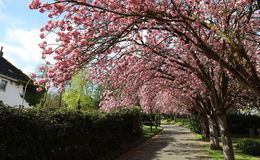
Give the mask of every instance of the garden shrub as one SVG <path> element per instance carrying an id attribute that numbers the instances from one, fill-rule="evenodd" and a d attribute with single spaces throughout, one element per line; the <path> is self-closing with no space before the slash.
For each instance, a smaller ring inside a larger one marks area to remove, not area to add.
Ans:
<path id="1" fill-rule="evenodd" d="M 255 115 L 251 115 L 233 114 L 227 114 L 228 125 L 230 130 L 231 134 L 244 135 L 248 135 L 249 133 L 249 128 L 255 129 L 254 130 L 256 135 L 256 131 L 259 127 L 260 129 L 260 117 Z M 191 118 L 191 122 L 190 123 L 189 128 L 195 133 L 201 134 L 200 125 L 200 120 L 198 116 L 195 116 Z"/>
<path id="2" fill-rule="evenodd" d="M 228 123 L 230 130 L 231 134 L 248 135 L 249 133 L 249 128 L 252 128 L 256 132 L 257 129 L 260 128 L 260 117 L 256 115 L 252 115 L 234 114 L 229 114 L 227 115 Z"/>
<path id="3" fill-rule="evenodd" d="M 256 156 L 260 156 L 260 143 L 257 142 L 253 140 L 249 139 L 246 139 L 242 141 L 237 144 L 236 147 L 242 151 L 243 153 L 252 155 Z"/>
<path id="4" fill-rule="evenodd" d="M 193 116 L 191 119 L 189 126 L 190 130 L 195 133 L 200 134 L 201 134 L 201 131 L 200 120 L 198 116 Z"/>
<path id="5" fill-rule="evenodd" d="M 152 113 L 150 113 L 142 112 L 142 123 L 145 125 L 155 125 L 155 121 L 156 119 L 155 118 L 156 114 Z"/>
<path id="6" fill-rule="evenodd" d="M 0 106 L 0 154 L 1 160 L 73 160 L 108 160 L 114 158 L 113 152 L 122 150 L 126 144 L 139 138 L 142 134 L 141 118 L 139 110 L 134 109 L 111 113 L 98 112 L 85 112 L 69 110 L 61 110 L 49 111 L 42 109 L 28 109 L 20 110 L 13 108 Z"/>

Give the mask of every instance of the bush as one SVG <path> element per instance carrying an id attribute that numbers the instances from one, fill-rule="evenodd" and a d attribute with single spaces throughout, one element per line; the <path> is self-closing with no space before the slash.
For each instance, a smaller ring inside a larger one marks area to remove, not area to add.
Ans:
<path id="1" fill-rule="evenodd" d="M 256 141 L 248 139 L 246 139 L 242 141 L 237 144 L 236 147 L 242 151 L 243 153 L 252 155 L 256 156 L 260 156 L 260 143 L 257 143 Z"/>
<path id="2" fill-rule="evenodd" d="M 142 112 L 142 123 L 145 125 L 152 125 L 150 124 L 155 125 L 155 119 L 156 121 L 155 116 L 157 116 L 153 113 L 150 113 Z"/>
<path id="3" fill-rule="evenodd" d="M 260 117 L 255 115 L 251 115 L 233 114 L 228 114 L 227 116 L 228 124 L 231 134 L 246 135 L 250 134 L 249 133 L 249 128 L 255 129 L 254 130 L 256 135 L 256 131 L 259 127 L 260 129 Z M 193 116 L 195 117 L 191 118 L 191 122 L 189 126 L 190 129 L 195 133 L 201 134 L 200 125 L 200 120 L 198 116 Z"/>
<path id="4" fill-rule="evenodd" d="M 198 116 L 195 116 L 191 118 L 191 121 L 189 125 L 190 130 L 195 133 L 200 134 L 201 134 L 201 131 L 200 120 Z"/>
<path id="5" fill-rule="evenodd" d="M 260 117 L 255 115 L 251 115 L 233 114 L 229 114 L 228 116 L 227 114 L 228 124 L 229 125 L 231 134 L 237 134 L 248 135 L 249 133 L 249 128 L 251 128 L 255 130 L 256 133 L 257 128 L 260 128 Z"/>
<path id="6" fill-rule="evenodd" d="M 113 158 L 113 152 L 122 150 L 123 147 L 128 143 L 138 138 L 142 135 L 142 130 L 140 114 L 139 110 L 135 109 L 112 113 L 96 112 L 85 112 L 66 110 L 47 111 L 43 109 L 32 109 L 20 110 L 9 107 L 0 107 L 0 154 L 1 160 L 36 160 L 94 160 L 108 160 Z"/>

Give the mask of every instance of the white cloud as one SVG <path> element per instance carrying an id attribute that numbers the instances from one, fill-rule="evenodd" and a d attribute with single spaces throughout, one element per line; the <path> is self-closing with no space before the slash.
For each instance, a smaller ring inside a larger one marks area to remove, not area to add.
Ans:
<path id="1" fill-rule="evenodd" d="M 28 74 L 35 72 L 36 68 L 34 67 L 37 67 L 33 65 L 29 65 L 25 67 L 21 70 L 25 73 Z"/>
<path id="2" fill-rule="evenodd" d="M 41 41 L 41 40 L 39 37 L 39 31 L 35 29 L 30 31 L 26 31 L 21 29 L 15 30 L 8 29 L 6 33 L 7 35 L 7 41 L 11 43 L 18 44 L 16 45 L 11 46 L 11 52 L 15 54 L 20 58 L 25 61 L 29 61 L 40 62 L 41 56 L 41 51 L 38 45 Z"/>
<path id="3" fill-rule="evenodd" d="M 5 39 L 6 43 L 0 43 L 0 46 L 4 46 L 4 57 L 7 59 L 16 66 L 21 69 L 26 73 L 30 73 L 35 71 L 36 66 L 40 64 L 43 64 L 44 62 L 41 58 L 41 50 L 38 45 L 42 40 L 39 36 L 40 33 L 38 29 L 29 30 L 17 29 L 9 29 L 6 31 L 6 35 Z M 55 35 L 49 35 L 46 40 L 46 41 L 50 42 L 54 42 L 55 37 L 53 36 Z M 50 59 L 49 57 L 48 60 Z"/>

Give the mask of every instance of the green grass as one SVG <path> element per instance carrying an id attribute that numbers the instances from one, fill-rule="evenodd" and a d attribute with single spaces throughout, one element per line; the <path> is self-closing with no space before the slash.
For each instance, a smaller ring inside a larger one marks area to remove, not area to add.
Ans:
<path id="1" fill-rule="evenodd" d="M 208 151 L 209 154 L 212 160 L 222 160 L 224 159 L 223 152 L 220 150 L 213 150 L 209 149 L 209 146 L 204 146 L 203 148 L 207 151 Z M 260 157 L 252 156 L 241 153 L 241 151 L 240 151 L 234 147 L 235 159 L 238 160 L 260 160 Z"/>
<path id="2" fill-rule="evenodd" d="M 201 134 L 193 133 L 195 136 L 197 140 L 202 140 L 202 135 Z"/>
<path id="3" fill-rule="evenodd" d="M 165 120 L 165 119 L 161 121 L 163 123 L 172 124 L 177 126 L 181 126 L 187 128 L 189 128 L 190 124 L 190 119 L 186 119 L 178 118 L 174 121 L 175 120 Z"/>
<path id="4" fill-rule="evenodd" d="M 162 118 L 161 123 L 171 124 L 175 122 L 173 120 L 169 120 L 163 119 Z"/>
<path id="5" fill-rule="evenodd" d="M 260 143 L 260 138 L 232 138 L 232 142 L 234 143 L 238 143 L 243 141 L 244 140 L 252 140 L 256 142 Z"/>
<path id="6" fill-rule="evenodd" d="M 164 129 L 161 127 L 157 127 L 157 130 L 154 125 L 152 128 L 152 132 L 150 129 L 150 126 L 144 125 L 143 128 L 143 137 L 145 138 L 149 138 L 153 136 L 160 131 Z"/>
<path id="7" fill-rule="evenodd" d="M 260 142 L 260 139 L 248 138 L 232 138 L 233 146 L 235 157 L 236 160 L 260 160 L 260 157 L 256 156 L 252 156 L 242 153 L 241 150 L 240 150 L 235 147 L 237 143 L 238 143 L 244 139 L 251 139 L 255 141 Z M 211 158 L 211 160 L 223 160 L 224 158 L 224 156 L 222 150 L 211 150 L 208 145 L 207 146 L 203 146 L 204 150 L 206 150 L 209 154 Z M 195 137 L 199 140 L 201 140 L 202 139 L 200 134 L 195 134 Z"/>

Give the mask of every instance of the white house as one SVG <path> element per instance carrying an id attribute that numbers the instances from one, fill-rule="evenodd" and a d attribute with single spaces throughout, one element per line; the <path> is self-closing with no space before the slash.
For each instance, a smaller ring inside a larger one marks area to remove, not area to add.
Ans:
<path id="1" fill-rule="evenodd" d="M 7 105 L 17 107 L 22 107 L 22 103 L 24 108 L 25 107 L 30 107 L 28 103 L 24 100 L 23 99 L 23 95 L 26 83 L 30 80 L 30 78 L 20 70 L 18 69 L 9 62 L 4 58 L 3 57 L 3 52 L 1 47 L 0 54 L 0 102 Z"/>

